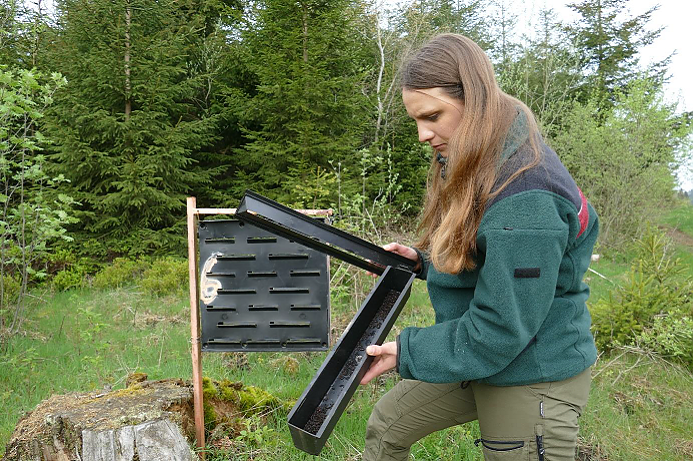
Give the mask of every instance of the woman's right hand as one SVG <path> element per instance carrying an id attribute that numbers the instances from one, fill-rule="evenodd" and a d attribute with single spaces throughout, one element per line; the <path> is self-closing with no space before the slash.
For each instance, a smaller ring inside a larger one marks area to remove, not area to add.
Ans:
<path id="1" fill-rule="evenodd" d="M 416 270 L 420 269 L 421 262 L 417 253 L 414 249 L 398 243 L 393 242 L 383 246 L 383 249 L 397 254 L 413 261 L 417 262 L 415 269 Z M 369 275 L 376 277 L 379 275 L 369 272 Z"/>
<path id="2" fill-rule="evenodd" d="M 419 263 L 419 258 L 417 252 L 412 248 L 394 242 L 383 246 L 383 249 L 397 254 L 413 261 Z"/>

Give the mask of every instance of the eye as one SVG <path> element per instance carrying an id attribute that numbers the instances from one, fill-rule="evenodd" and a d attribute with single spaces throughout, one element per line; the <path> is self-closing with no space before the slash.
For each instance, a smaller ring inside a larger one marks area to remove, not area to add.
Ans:
<path id="1" fill-rule="evenodd" d="M 439 113 L 432 113 L 434 114 L 427 115 L 425 118 L 426 120 L 434 122 L 439 118 Z"/>

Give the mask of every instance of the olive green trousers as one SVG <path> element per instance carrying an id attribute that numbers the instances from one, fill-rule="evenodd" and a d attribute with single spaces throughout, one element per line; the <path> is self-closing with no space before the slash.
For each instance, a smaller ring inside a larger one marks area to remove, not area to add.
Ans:
<path id="1" fill-rule="evenodd" d="M 591 379 L 591 368 L 565 381 L 540 383 L 520 386 L 501 387 L 474 382 L 469 383 L 435 384 L 412 380 L 402 380 L 376 403 L 368 422 L 363 460 L 407 460 L 411 445 L 428 434 L 438 430 L 478 419 L 482 437 L 475 443 L 482 446 L 485 461 L 519 460 L 558 461 L 574 461 L 578 430 L 578 419 L 587 403 Z"/>

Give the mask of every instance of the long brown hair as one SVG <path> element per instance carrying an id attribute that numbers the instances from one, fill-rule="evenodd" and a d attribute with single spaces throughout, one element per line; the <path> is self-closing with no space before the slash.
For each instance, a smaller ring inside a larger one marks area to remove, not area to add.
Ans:
<path id="1" fill-rule="evenodd" d="M 450 95 L 462 101 L 464 105 L 464 116 L 448 143 L 448 153 L 445 180 L 440 177 L 441 166 L 434 157 L 429 172 L 424 208 L 419 226 L 420 238 L 415 246 L 429 253 L 431 262 L 438 271 L 453 274 L 475 268 L 476 235 L 488 201 L 494 197 L 518 175 L 539 163 L 541 153 L 538 141 L 538 129 L 531 111 L 521 102 L 503 92 L 498 86 L 492 65 L 487 55 L 475 42 L 464 36 L 456 34 L 440 34 L 428 42 L 406 60 L 401 72 L 403 88 L 407 90 L 426 89 L 440 87 Z M 496 185 L 499 163 L 504 144 L 518 111 L 523 112 L 526 118 L 530 145 L 535 154 L 533 160 L 515 172 L 500 186 Z"/>

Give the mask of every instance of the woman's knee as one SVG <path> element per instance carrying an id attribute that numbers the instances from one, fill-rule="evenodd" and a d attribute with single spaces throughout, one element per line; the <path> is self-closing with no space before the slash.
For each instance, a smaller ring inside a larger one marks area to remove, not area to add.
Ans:
<path id="1" fill-rule="evenodd" d="M 473 387 L 479 409 L 479 419 L 482 438 L 478 441 L 481 446 L 486 460 L 519 459 L 538 459 L 542 461 L 570 461 L 574 460 L 578 429 L 578 419 L 586 403 L 590 386 L 589 370 L 579 375 L 564 381 L 523 386 L 500 387 L 478 384 Z"/>
<path id="2" fill-rule="evenodd" d="M 396 413 L 391 403 L 384 396 L 375 405 L 368 420 L 366 429 L 365 446 L 363 456 L 364 461 L 388 459 L 386 460 L 400 459 L 405 460 L 408 456 L 409 448 L 398 443 L 393 436 L 391 429 L 396 419 Z"/>
<path id="3" fill-rule="evenodd" d="M 367 433 L 379 434 L 383 434 L 392 423 L 394 409 L 391 404 L 387 402 L 384 395 L 374 406 L 367 423 Z"/>

